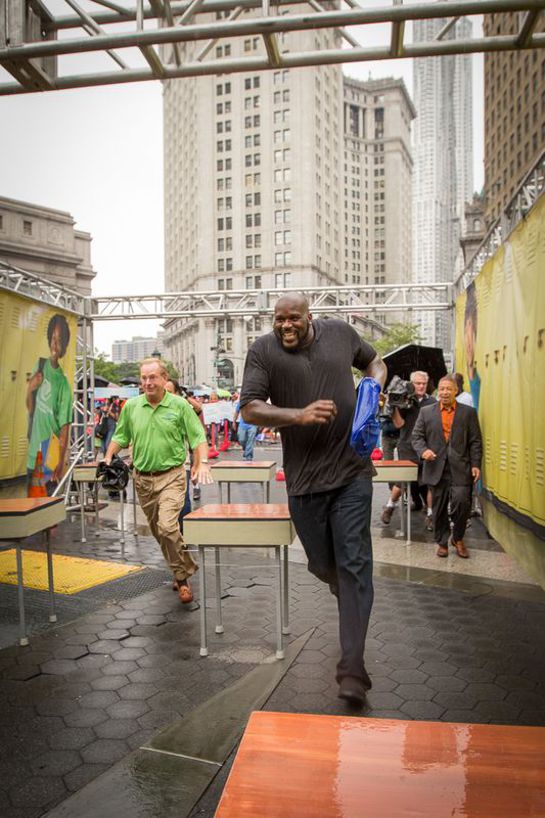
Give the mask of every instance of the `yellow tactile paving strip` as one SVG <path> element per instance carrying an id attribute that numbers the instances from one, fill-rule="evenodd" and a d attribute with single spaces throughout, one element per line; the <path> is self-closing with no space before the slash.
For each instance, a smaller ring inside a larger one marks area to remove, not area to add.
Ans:
<path id="1" fill-rule="evenodd" d="M 143 570 L 142 566 L 122 564 L 104 561 L 59 555 L 53 555 L 54 592 L 70 595 L 124 576 L 131 573 Z M 25 587 L 37 590 L 48 590 L 47 554 L 43 552 L 23 550 L 23 582 Z M 0 553 L 0 583 L 17 585 L 16 550 L 12 549 Z"/>

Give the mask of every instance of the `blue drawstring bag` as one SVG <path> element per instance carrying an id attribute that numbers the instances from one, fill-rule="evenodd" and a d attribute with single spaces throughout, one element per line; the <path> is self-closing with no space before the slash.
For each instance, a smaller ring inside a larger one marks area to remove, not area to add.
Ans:
<path id="1" fill-rule="evenodd" d="M 380 435 L 379 408 L 379 399 L 381 388 L 378 382 L 373 378 L 365 377 L 360 382 L 357 388 L 356 404 L 352 426 L 350 445 L 360 457 L 368 457 L 376 447 Z"/>

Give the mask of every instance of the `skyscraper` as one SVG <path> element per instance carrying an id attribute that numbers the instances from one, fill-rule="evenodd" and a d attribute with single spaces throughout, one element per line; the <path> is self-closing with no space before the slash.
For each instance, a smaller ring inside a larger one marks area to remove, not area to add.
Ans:
<path id="1" fill-rule="evenodd" d="M 363 283 L 389 278 L 389 268 L 408 277 L 411 258 L 397 258 L 397 248 L 387 255 L 385 217 L 389 198 L 401 224 L 394 228 L 395 245 L 400 232 L 410 239 L 410 121 L 414 113 L 403 83 L 393 80 L 364 83 L 344 79 L 340 66 L 326 65 L 318 67 L 199 77 L 164 83 L 165 208 L 166 290 L 228 290 L 292 288 Z M 218 319 L 172 320 L 166 325 L 168 352 L 186 383 L 218 381 L 230 386 L 240 383 L 245 355 L 250 344 L 270 326 L 262 318 L 237 316 Z M 278 35 L 280 51 L 340 46 L 338 32 L 318 30 Z M 216 57 L 239 57 L 264 52 L 262 37 L 227 40 L 216 46 Z M 408 196 L 404 206 L 398 203 L 400 188 Z M 188 44 L 188 56 L 197 46 Z M 396 181 L 388 182 L 390 169 Z"/>
<path id="2" fill-rule="evenodd" d="M 442 57 L 420 58 L 414 60 L 414 102 L 417 113 L 413 135 L 414 180 L 413 207 L 414 238 L 413 245 L 413 280 L 417 283 L 426 283 L 452 281 L 460 256 L 460 240 L 464 226 L 464 206 L 473 194 L 472 73 L 471 55 L 450 55 Z M 429 313 L 419 316 L 424 340 L 428 343 L 446 348 L 450 347 L 450 330 L 449 319 L 446 315 Z M 413 23 L 414 42 L 432 41 L 443 27 L 443 21 L 428 19 Z M 469 38 L 471 34 L 471 22 L 466 19 L 457 22 L 445 36 L 453 38 Z"/>
<path id="3" fill-rule="evenodd" d="M 485 213 L 488 223 L 497 219 L 521 183 L 524 177 L 545 149 L 545 49 L 487 53 L 484 59 L 485 87 Z M 498 35 L 519 32 L 527 12 L 505 12 L 485 15 L 484 30 L 486 35 Z M 545 21 L 543 13 L 536 23 L 535 33 L 545 32 Z"/>

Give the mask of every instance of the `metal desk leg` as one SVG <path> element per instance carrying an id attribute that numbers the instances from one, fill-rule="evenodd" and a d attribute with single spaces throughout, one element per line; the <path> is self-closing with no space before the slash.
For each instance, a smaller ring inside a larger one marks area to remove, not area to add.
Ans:
<path id="1" fill-rule="evenodd" d="M 230 482 L 227 482 L 227 503 L 230 504 L 231 502 L 231 486 Z"/>
<path id="2" fill-rule="evenodd" d="M 78 489 L 80 504 L 81 526 L 81 542 L 84 543 L 86 542 L 86 531 L 85 510 L 84 512 L 85 504 L 85 496 L 83 482 L 79 480 L 78 484 Z"/>
<path id="3" fill-rule="evenodd" d="M 25 646 L 29 644 L 29 640 L 26 634 L 26 629 L 23 588 L 23 572 L 21 548 L 20 542 L 16 542 L 16 557 L 18 586 L 18 598 L 19 616 L 20 634 L 19 643 L 21 646 Z"/>
<path id="4" fill-rule="evenodd" d="M 282 546 L 284 552 L 283 559 L 283 625 L 282 630 L 283 634 L 290 634 L 289 615 L 289 575 L 288 552 L 289 546 L 287 545 Z"/>
<path id="5" fill-rule="evenodd" d="M 57 617 L 55 611 L 54 586 L 53 567 L 51 548 L 50 528 L 45 531 L 47 555 L 48 573 L 49 597 L 50 607 L 49 622 L 53 623 L 57 621 Z"/>
<path id="6" fill-rule="evenodd" d="M 200 631 L 201 639 L 200 656 L 204 657 L 208 656 L 207 639 L 206 605 L 206 589 L 205 566 L 205 550 L 204 546 L 199 546 L 200 560 L 199 582 L 200 584 Z"/>
<path id="7" fill-rule="evenodd" d="M 215 554 L 216 587 L 216 621 L 215 632 L 219 634 L 223 633 L 224 629 L 222 619 L 221 587 L 220 550 L 218 546 L 214 548 Z"/>
<path id="8" fill-rule="evenodd" d="M 407 492 L 408 496 L 407 509 L 407 536 L 406 543 L 407 545 L 411 543 L 411 501 L 410 484 L 411 483 L 407 484 L 408 488 Z"/>
<path id="9" fill-rule="evenodd" d="M 100 531 L 99 508 L 99 485 L 96 480 L 93 485 L 93 489 L 95 508 L 95 537 L 100 537 Z"/>
<path id="10" fill-rule="evenodd" d="M 281 546 L 275 546 L 276 559 L 277 575 L 278 579 L 276 605 L 277 646 L 276 655 L 276 659 L 283 659 L 285 655 L 283 648 L 282 623 L 282 577 L 281 554 Z"/>
<path id="11" fill-rule="evenodd" d="M 266 488 L 265 499 L 266 497 L 265 501 L 268 505 L 270 502 L 270 481 L 267 481 L 266 485 L 265 483 Z"/>
<path id="12" fill-rule="evenodd" d="M 400 502 L 400 510 L 401 532 L 402 536 L 406 539 L 406 519 L 405 515 L 404 506 L 405 498 L 409 503 L 409 497 L 408 484 L 405 482 L 401 483 L 402 491 Z"/>
<path id="13" fill-rule="evenodd" d="M 122 553 L 124 552 L 125 538 L 125 531 L 124 508 L 124 503 L 123 488 L 120 491 L 120 514 L 121 532 L 121 536 L 120 543 L 122 546 Z"/>

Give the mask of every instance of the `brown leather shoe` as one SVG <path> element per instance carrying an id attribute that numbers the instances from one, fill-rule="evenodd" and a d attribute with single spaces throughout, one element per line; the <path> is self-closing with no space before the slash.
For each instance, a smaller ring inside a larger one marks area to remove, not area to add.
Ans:
<path id="1" fill-rule="evenodd" d="M 186 582 L 185 584 L 180 584 L 178 589 L 178 593 L 180 601 L 185 604 L 189 603 L 193 601 L 193 593 L 189 583 Z"/>
<path id="2" fill-rule="evenodd" d="M 452 546 L 454 547 L 456 551 L 458 556 L 465 559 L 469 557 L 469 553 L 465 545 L 463 540 L 456 541 L 452 537 L 451 542 Z"/>
<path id="3" fill-rule="evenodd" d="M 448 556 L 448 547 L 439 545 L 437 549 L 436 554 L 439 558 L 440 557 L 444 558 Z"/>
<path id="4" fill-rule="evenodd" d="M 384 525 L 388 525 L 390 522 L 394 511 L 394 507 L 390 507 L 386 506 L 383 510 L 381 516 L 381 520 Z"/>

